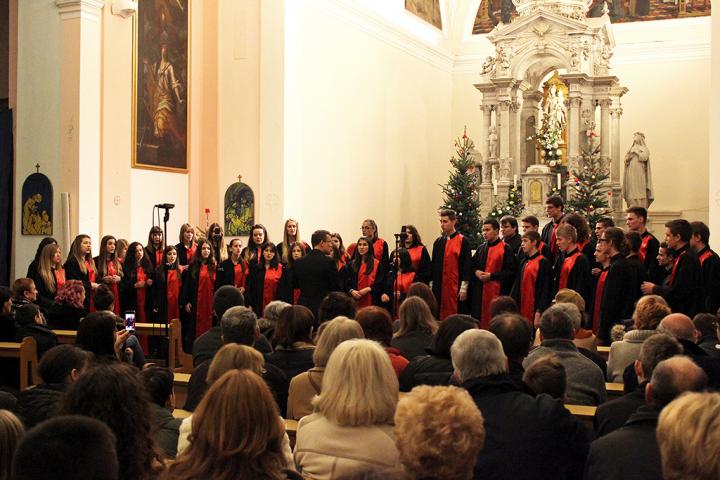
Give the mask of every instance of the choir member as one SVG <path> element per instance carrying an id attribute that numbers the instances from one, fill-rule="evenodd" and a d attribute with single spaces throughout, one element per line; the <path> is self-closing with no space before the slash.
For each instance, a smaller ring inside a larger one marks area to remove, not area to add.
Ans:
<path id="1" fill-rule="evenodd" d="M 242 250 L 242 257 L 249 265 L 260 265 L 262 261 L 264 247 L 269 240 L 266 228 L 260 224 L 256 224 L 251 229 L 250 244 Z"/>
<path id="2" fill-rule="evenodd" d="M 457 221 L 456 211 L 444 208 L 440 213 L 440 226 L 443 234 L 433 243 L 432 260 L 432 274 L 431 287 L 436 298 L 440 304 L 439 316 L 438 320 L 443 320 L 450 315 L 468 312 L 467 297 L 472 268 L 471 259 L 471 249 L 467 239 L 455 229 Z"/>
<path id="3" fill-rule="evenodd" d="M 642 287 L 643 293 L 660 295 L 666 300 L 674 313 L 683 313 L 691 318 L 699 311 L 700 299 L 702 292 L 702 270 L 697 256 L 689 245 L 692 235 L 692 227 L 687 220 L 677 219 L 665 223 L 665 240 L 669 248 L 673 250 L 676 257 L 668 281 L 666 285 L 657 285 L 650 282 L 643 282 Z"/>
<path id="4" fill-rule="evenodd" d="M 244 294 L 246 289 L 247 279 L 249 275 L 249 264 L 243 259 L 241 254 L 242 246 L 240 239 L 232 239 L 229 245 L 230 253 L 230 257 L 218 265 L 215 284 L 215 290 L 225 285 L 231 285 L 240 290 Z"/>
<path id="5" fill-rule="evenodd" d="M 540 252 L 538 247 L 541 243 L 540 234 L 533 229 L 522 234 L 521 247 L 524 255 L 524 259 L 515 280 L 511 294 L 519 306 L 520 314 L 534 325 L 538 325 L 542 312 L 550 306 L 552 299 L 552 267 L 549 260 Z"/>
<path id="6" fill-rule="evenodd" d="M 207 239 L 201 239 L 198 244 L 194 259 L 190 266 L 183 274 L 181 296 L 181 303 L 184 307 L 185 312 L 190 314 L 187 320 L 187 328 L 183 327 L 183 331 L 187 332 L 187 340 L 191 345 L 194 338 L 198 337 L 210 329 L 212 325 L 214 288 L 217 266 L 212 245 Z"/>
<path id="7" fill-rule="evenodd" d="M 228 247 L 225 242 L 223 229 L 219 223 L 212 223 L 208 228 L 208 239 L 210 242 L 213 249 L 213 253 L 215 260 L 217 266 L 229 258 Z"/>
<path id="8" fill-rule="evenodd" d="M 154 286 L 152 290 L 155 309 L 159 314 L 160 320 L 169 323 L 175 319 L 180 319 L 180 299 L 182 280 L 178 260 L 179 255 L 176 247 L 172 245 L 167 245 L 163 251 L 164 255 L 163 261 L 156 271 Z"/>
<path id="9" fill-rule="evenodd" d="M 639 252 L 639 257 L 644 264 L 647 273 L 650 278 L 662 276 L 661 268 L 656 261 L 660 243 L 657 238 L 648 231 L 646 227 L 647 219 L 647 210 L 642 207 L 631 207 L 626 210 L 626 225 L 629 231 L 637 232 L 641 237 L 642 242 Z"/>
<path id="10" fill-rule="evenodd" d="M 179 243 L 175 245 L 178 255 L 178 263 L 180 270 L 184 272 L 195 257 L 195 253 L 197 248 L 197 244 L 195 240 L 195 229 L 191 224 L 186 223 L 181 226 L 179 236 Z"/>
<path id="11" fill-rule="evenodd" d="M 262 315 L 267 304 L 274 300 L 281 300 L 289 303 L 290 289 L 290 279 L 285 266 L 280 263 L 277 253 L 276 247 L 272 242 L 267 242 L 262 252 L 262 262 L 258 265 L 252 264 L 250 270 L 250 274 L 247 287 L 247 300 L 259 318 Z"/>
<path id="12" fill-rule="evenodd" d="M 480 321 L 480 328 L 487 329 L 491 318 L 490 307 L 491 301 L 501 295 L 506 295 L 510 293 L 517 268 L 515 255 L 510 246 L 500 239 L 500 224 L 495 218 L 488 218 L 483 221 L 482 228 L 482 233 L 485 243 L 479 246 L 472 260 L 472 266 L 473 274 L 470 281 L 471 291 L 470 295 L 471 305 L 471 316 Z"/>
<path id="13" fill-rule="evenodd" d="M 123 274 L 123 268 L 116 256 L 117 244 L 115 237 L 106 234 L 101 240 L 99 255 L 93 259 L 97 268 L 97 275 L 99 282 L 106 285 L 113 294 L 115 299 L 113 311 L 116 315 L 120 315 L 121 311 L 120 288 L 120 284 Z"/>
<path id="14" fill-rule="evenodd" d="M 99 285 L 96 281 L 96 267 L 92 255 L 92 245 L 90 237 L 81 233 L 73 240 L 64 268 L 67 280 L 78 280 L 82 281 L 85 289 L 85 307 L 90 311 L 94 311 L 92 297 L 92 293 Z"/>
<path id="15" fill-rule="evenodd" d="M 532 215 L 524 217 L 521 221 L 522 234 L 532 231 L 538 232 L 540 235 L 539 222 L 538 218 Z M 552 265 L 553 257 L 549 245 L 542 241 L 541 239 L 538 246 L 538 250 Z M 519 262 L 522 262 L 525 254 L 523 249 L 521 249 L 518 255 Z"/>
<path id="16" fill-rule="evenodd" d="M 591 327 L 593 334 L 597 335 L 600 322 L 600 311 L 602 304 L 602 299 L 609 267 L 610 265 L 610 255 L 600 242 L 596 246 L 595 255 L 595 259 L 598 266 L 599 273 L 595 276 L 595 292 L 593 300 L 594 302 L 591 319 L 592 323 Z"/>
<path id="17" fill-rule="evenodd" d="M 667 285 L 670 278 L 670 274 L 675 264 L 675 256 L 674 251 L 670 248 L 666 242 L 661 242 L 658 250 L 657 261 L 659 267 L 655 276 L 650 276 L 649 281 L 658 285 Z"/>
<path id="18" fill-rule="evenodd" d="M 31 278 L 34 282 L 38 291 L 37 303 L 46 314 L 54 301 L 55 295 L 58 290 L 66 282 L 65 272 L 62 266 L 62 255 L 60 246 L 54 243 L 48 243 L 42 250 L 39 260 Z"/>
<path id="19" fill-rule="evenodd" d="M 518 223 L 516 218 L 510 215 L 505 215 L 499 220 L 502 240 L 505 244 L 509 245 L 514 255 L 517 256 L 521 248 L 521 238 L 518 229 Z"/>
<path id="20" fill-rule="evenodd" d="M 637 272 L 627 260 L 628 248 L 623 231 L 616 227 L 611 227 L 604 230 L 602 236 L 599 240 L 598 247 L 610 257 L 610 261 L 600 299 L 595 298 L 596 306 L 599 302 L 599 309 L 595 309 L 599 314 L 598 330 L 594 331 L 599 341 L 606 345 L 610 345 L 611 341 L 610 333 L 612 326 L 632 317 L 635 304 L 639 297 L 638 287 L 640 282 Z"/>
<path id="21" fill-rule="evenodd" d="M 338 233 L 331 233 L 331 239 L 333 246 L 333 251 L 331 255 L 336 262 L 338 272 L 342 270 L 342 269 L 348 261 L 349 257 L 344 246 L 342 236 Z M 345 291 L 344 287 L 341 291 Z"/>
<path id="22" fill-rule="evenodd" d="M 52 237 L 44 237 L 38 245 L 35 256 L 33 260 L 29 265 L 27 271 L 26 278 L 32 278 L 37 269 L 41 254 L 46 245 L 53 244 L 57 245 L 57 241 Z"/>
<path id="23" fill-rule="evenodd" d="M 594 263 L 594 246 L 590 246 L 590 227 L 585 217 L 576 213 L 569 213 L 564 216 L 561 223 L 565 223 L 573 226 L 577 233 L 577 249 L 589 260 L 591 267 Z"/>
<path id="24" fill-rule="evenodd" d="M 389 250 L 387 242 L 378 236 L 378 228 L 376 222 L 371 219 L 365 219 L 361 225 L 361 229 L 363 237 L 370 239 L 371 245 L 371 249 L 376 259 L 381 262 L 381 264 L 385 270 L 389 270 Z M 355 255 L 356 244 L 351 244 L 346 251 L 351 258 Z"/>
<path id="25" fill-rule="evenodd" d="M 637 232 L 630 232 L 625 233 L 625 238 L 629 247 L 629 253 L 627 257 L 627 260 L 634 270 L 638 282 L 636 290 L 636 294 L 638 298 L 643 295 L 640 289 L 640 285 L 645 281 L 648 280 L 647 272 L 644 263 L 640 260 L 639 251 L 641 246 L 642 240 L 640 236 Z"/>
<path id="26" fill-rule="evenodd" d="M 392 307 L 393 317 L 397 319 L 399 307 L 407 295 L 410 285 L 416 281 L 417 275 L 409 251 L 405 248 L 401 248 L 390 253 L 391 266 L 391 274 L 386 276 L 385 285 L 385 298 L 393 300 Z"/>
<path id="27" fill-rule="evenodd" d="M 128 254 L 123 265 L 124 271 L 124 275 L 122 281 L 122 308 L 124 314 L 130 311 L 135 311 L 135 319 L 137 323 L 146 323 L 151 316 L 152 308 L 151 288 L 154 282 L 153 279 L 155 272 L 146 250 L 140 242 L 132 242 L 128 248 Z M 162 264 L 162 258 L 159 263 Z"/>
<path id="28" fill-rule="evenodd" d="M 297 242 L 301 245 L 305 253 L 309 252 L 309 247 L 306 242 L 302 241 L 300 237 L 299 224 L 297 220 L 290 218 L 285 221 L 283 229 L 283 242 L 277 245 L 277 250 L 279 259 L 283 264 L 287 265 L 291 256 L 290 249 L 293 244 Z"/>
<path id="29" fill-rule="evenodd" d="M 575 228 L 571 225 L 567 224 L 563 224 L 556 229 L 555 234 L 558 250 L 563 254 L 555 273 L 556 277 L 555 282 L 556 290 L 560 290 L 565 288 L 572 289 L 582 296 L 585 301 L 586 306 L 591 305 L 592 293 L 592 282 L 590 270 L 590 264 L 588 260 L 579 250 L 577 244 L 577 234 Z"/>
<path id="30" fill-rule="evenodd" d="M 558 195 L 554 195 L 547 198 L 545 204 L 546 215 L 552 220 L 543 227 L 541 236 L 543 242 L 549 246 L 552 257 L 551 262 L 554 264 L 558 257 L 559 251 L 556 241 L 556 231 L 560 224 L 560 223 L 564 216 L 564 203 L 562 198 Z"/>
<path id="31" fill-rule="evenodd" d="M 609 217 L 600 217 L 596 222 L 594 230 L 590 240 L 589 249 L 590 252 L 596 252 L 596 248 L 598 241 L 602 236 L 602 232 L 607 228 L 615 226 L 614 221 Z M 591 261 L 592 267 L 591 272 L 594 278 L 599 274 L 601 270 L 595 258 L 594 262 Z"/>
<path id="32" fill-rule="evenodd" d="M 690 247 L 694 250 L 698 257 L 702 270 L 702 278 L 703 292 L 700 306 L 702 311 L 715 314 L 720 306 L 720 258 L 717 253 L 710 249 L 709 244 L 710 231 L 707 225 L 699 221 L 691 222 L 692 232 L 690 243 Z"/>
<path id="33" fill-rule="evenodd" d="M 360 237 L 356 243 L 356 252 L 352 260 L 345 266 L 346 274 L 346 285 L 349 293 L 356 301 L 358 309 L 372 305 L 380 306 L 384 288 L 384 270 L 382 264 L 374 255 L 372 248 L 372 239 L 368 237 Z"/>
<path id="34" fill-rule="evenodd" d="M 146 247 L 146 253 L 154 271 L 162 262 L 164 246 L 165 246 L 163 231 L 161 227 L 157 226 L 152 226 L 148 235 L 148 241 Z"/>
<path id="35" fill-rule="evenodd" d="M 417 229 L 414 225 L 405 225 L 405 237 L 404 246 L 410 256 L 413 270 L 415 273 L 415 281 L 419 281 L 425 283 L 429 283 L 431 279 L 431 274 L 432 268 L 430 256 L 422 241 Z"/>
<path id="36" fill-rule="evenodd" d="M 292 279 L 293 269 L 295 261 L 303 257 L 306 253 L 306 244 L 299 242 L 293 242 L 290 247 L 290 254 L 287 265 L 288 267 L 288 273 Z M 292 288 L 292 304 L 297 305 L 299 301 L 300 292 L 300 288 Z M 288 282 L 289 284 L 292 282 Z"/>
<path id="37" fill-rule="evenodd" d="M 116 254 L 115 252 L 116 257 L 121 264 L 124 263 L 125 258 L 127 254 L 129 243 L 126 239 L 117 239 L 116 246 Z"/>

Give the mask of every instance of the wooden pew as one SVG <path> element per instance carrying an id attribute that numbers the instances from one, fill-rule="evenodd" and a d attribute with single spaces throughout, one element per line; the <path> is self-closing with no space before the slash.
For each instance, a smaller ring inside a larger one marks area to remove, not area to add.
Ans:
<path id="1" fill-rule="evenodd" d="M 19 374 L 19 385 L 21 391 L 31 386 L 41 383 L 37 368 L 38 364 L 37 347 L 37 343 L 33 337 L 24 337 L 21 342 L 0 342 L 0 357 L 11 358 L 18 358 L 20 363 Z"/>
<path id="2" fill-rule="evenodd" d="M 619 397 L 623 395 L 624 387 L 624 383 L 611 383 L 609 382 L 605 384 L 606 388 L 606 392 L 608 397 L 608 400 L 612 400 Z"/>
<path id="3" fill-rule="evenodd" d="M 174 391 L 175 395 L 176 405 L 180 406 L 184 406 L 187 399 L 187 395 L 188 385 L 190 377 L 190 373 L 184 373 L 176 372 L 174 375 Z"/>
<path id="4" fill-rule="evenodd" d="M 285 419 L 285 426 L 289 439 L 291 448 L 294 448 L 296 441 L 296 437 L 298 421 L 290 419 Z"/>
<path id="5" fill-rule="evenodd" d="M 575 405 L 565 404 L 565 408 L 577 418 L 583 422 L 590 433 L 594 430 L 593 420 L 597 409 L 598 408 L 593 406 Z"/>
<path id="6" fill-rule="evenodd" d="M 597 349 L 598 354 L 606 361 L 607 361 L 609 356 L 610 348 L 609 346 L 598 346 Z"/>

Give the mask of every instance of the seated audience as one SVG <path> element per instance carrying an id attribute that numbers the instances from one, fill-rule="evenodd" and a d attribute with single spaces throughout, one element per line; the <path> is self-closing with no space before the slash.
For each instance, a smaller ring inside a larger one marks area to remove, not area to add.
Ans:
<path id="1" fill-rule="evenodd" d="M 542 314 L 540 325 L 540 330 L 543 340 L 540 346 L 531 351 L 523 362 L 525 369 L 537 359 L 550 353 L 555 353 L 560 359 L 566 371 L 567 377 L 567 400 L 568 404 L 597 406 L 606 400 L 605 378 L 604 373 L 594 362 L 578 351 L 572 340 L 574 332 L 573 323 L 561 305 L 553 305 Z"/>
<path id="2" fill-rule="evenodd" d="M 567 382 L 567 377 L 565 369 L 559 358 L 554 354 L 549 354 L 534 361 L 524 373 L 522 379 L 535 395 L 546 394 L 565 403 Z"/>
<path id="3" fill-rule="evenodd" d="M 369 466 L 384 468 L 399 467 L 399 454 L 395 442 L 392 425 L 398 397 L 398 382 L 387 354 L 376 342 L 359 339 L 345 341 L 339 345 L 331 355 L 324 374 L 322 391 L 313 401 L 317 413 L 302 418 L 298 424 L 295 451 L 295 463 L 304 477 L 316 479 L 333 479 Z"/>
<path id="4" fill-rule="evenodd" d="M 267 362 L 277 367 L 284 372 L 288 379 L 292 379 L 297 375 L 312 368 L 313 364 L 312 358 L 315 347 L 312 343 L 312 333 L 314 318 L 313 314 L 308 308 L 301 305 L 295 305 L 283 309 L 278 320 L 272 340 L 274 351 L 266 356 Z"/>
<path id="5" fill-rule="evenodd" d="M 635 388 L 621 397 L 605 403 L 599 406 L 593 419 L 595 430 L 598 436 L 603 436 L 621 427 L 639 407 L 645 403 L 645 388 L 651 377 L 656 366 L 662 361 L 683 353 L 683 349 L 679 342 L 673 337 L 665 334 L 656 334 L 649 338 L 642 344 L 638 358 L 632 365 L 639 381 Z"/>
<path id="6" fill-rule="evenodd" d="M 196 419 L 192 422 L 191 435 L 192 441 L 160 477 L 164 480 L 231 479 L 301 479 L 288 466 L 285 448 L 287 436 L 276 405 L 266 384 L 255 372 L 246 369 L 240 370 L 232 368 L 223 373 L 212 385 L 193 415 Z M 227 345 L 216 355 L 216 359 L 222 356 L 222 351 L 228 349 L 245 349 L 248 354 L 261 356 L 250 347 Z"/>
<path id="7" fill-rule="evenodd" d="M 69 386 L 73 384 L 88 367 L 90 360 L 90 353 L 71 345 L 59 345 L 47 351 L 38 364 L 38 373 L 43 382 L 30 389 L 20 392 L 14 411 L 23 422 L 26 428 L 31 428 L 43 421 L 56 415 L 61 405 L 63 395 Z"/>
<path id="8" fill-rule="evenodd" d="M 111 312 L 114 316 L 115 301 L 115 297 L 112 291 L 106 285 L 102 284 L 94 291 L 93 298 L 93 302 L 96 312 Z M 142 368 L 146 362 L 144 352 L 140 344 L 139 340 L 134 334 L 130 333 L 125 340 L 124 350 L 129 361 L 139 368 Z M 115 317 L 116 322 L 120 321 L 119 317 Z M 121 356 L 125 360 L 125 356 Z"/>
<path id="9" fill-rule="evenodd" d="M 141 382 L 151 401 L 150 405 L 153 419 L 154 432 L 153 436 L 156 444 L 168 458 L 176 458 L 180 424 L 183 420 L 174 418 L 172 413 L 175 408 L 175 396 L 173 388 L 174 374 L 170 369 L 153 366 L 142 370 L 138 374 Z"/>
<path id="10" fill-rule="evenodd" d="M 135 369 L 129 365 L 117 363 L 96 366 L 84 373 L 66 393 L 60 415 L 83 415 L 95 418 L 106 424 L 116 436 L 116 445 L 119 468 L 119 480 L 143 480 L 156 478 L 161 466 L 161 459 L 151 434 L 153 427 L 150 406 L 142 386 L 135 373 Z"/>
<path id="11" fill-rule="evenodd" d="M 698 346 L 706 352 L 711 358 L 720 358 L 720 350 L 717 346 L 720 342 L 718 338 L 718 317 L 719 316 L 707 313 L 700 313 L 693 318 L 693 322 L 697 331 L 699 332 L 699 338 L 697 342 Z"/>
<path id="12" fill-rule="evenodd" d="M 507 360 L 500 342 L 495 335 L 485 330 L 474 329 L 463 332 L 452 345 L 452 359 L 457 379 L 473 398 L 483 415 L 486 435 L 485 446 L 478 456 L 474 478 L 490 478 L 494 480 L 569 479 L 580 478 L 588 449 L 587 434 L 583 425 L 564 408 L 562 403 L 546 395 L 532 396 L 520 390 L 507 374 Z"/>
<path id="13" fill-rule="evenodd" d="M 357 312 L 357 304 L 352 297 L 343 292 L 330 292 L 321 302 L 318 309 L 318 325 L 331 320 L 339 316 L 343 316 L 353 320 Z"/>
<path id="14" fill-rule="evenodd" d="M 16 333 L 17 327 L 11 313 L 12 311 L 12 292 L 6 287 L 0 286 L 0 341 L 7 342 L 12 342 L 16 337 L 17 331 Z"/>
<path id="15" fill-rule="evenodd" d="M 584 326 L 590 326 L 590 321 L 586 309 L 586 303 L 582 296 L 577 292 L 569 288 L 559 289 L 554 298 L 554 304 L 567 303 L 572 304 L 576 306 L 580 315 L 578 319 L 572 318 L 576 329 L 573 341 L 578 348 L 593 352 L 597 351 L 597 339 L 592 330 L 593 329 L 585 329 Z M 540 334 L 536 335 L 535 344 L 540 345 Z M 538 322 L 535 327 L 540 327 Z"/>
<path id="16" fill-rule="evenodd" d="M 363 329 L 364 333 L 366 339 L 373 340 L 379 343 L 386 350 L 398 378 L 407 366 L 409 362 L 402 354 L 400 350 L 391 346 L 393 333 L 392 328 L 392 320 L 388 311 L 380 307 L 374 306 L 369 306 L 359 310 L 356 316 L 356 319 Z"/>
<path id="17" fill-rule="evenodd" d="M 460 480 L 472 478 L 478 453 L 483 449 L 485 434 L 482 415 L 467 391 L 453 386 L 419 386 L 399 401 L 396 409 L 394 434 L 401 461 L 407 472 L 415 479 L 429 479 Z"/>
<path id="18" fill-rule="evenodd" d="M 58 344 L 58 340 L 56 334 L 45 325 L 45 320 L 40 310 L 39 306 L 33 303 L 28 303 L 17 308 L 15 312 L 15 320 L 18 327 L 18 333 L 16 339 L 19 343 L 25 337 L 32 337 L 36 340 L 38 358 L 41 358 L 45 352 Z"/>
<path id="19" fill-rule="evenodd" d="M 448 385 L 453 372 L 450 350 L 455 339 L 464 331 L 478 328 L 477 321 L 468 315 L 455 314 L 447 317 L 440 325 L 433 339 L 428 355 L 417 357 L 411 361 L 400 376 L 400 391 L 408 392 L 418 385 Z"/>
<path id="20" fill-rule="evenodd" d="M 568 315 L 571 319 L 574 331 L 573 338 L 573 342 L 579 352 L 592 361 L 599 367 L 604 374 L 607 369 L 607 363 L 597 352 L 594 338 L 587 337 L 578 339 L 578 336 L 582 336 L 583 329 L 581 327 L 584 316 L 584 312 L 580 311 L 577 302 L 557 302 L 554 306 Z M 570 290 L 568 292 L 576 293 Z M 588 331 L 592 334 L 592 330 Z"/>
<path id="21" fill-rule="evenodd" d="M 25 432 L 23 425 L 19 419 L 11 412 L 7 410 L 0 410 L 0 479 L 9 480 L 13 479 L 12 472 L 12 468 L 13 456 Z"/>
<path id="22" fill-rule="evenodd" d="M 527 357 L 531 344 L 533 332 L 528 321 L 517 314 L 507 313 L 493 317 L 490 322 L 488 329 L 491 332 L 500 340 L 505 354 L 508 359 L 508 374 L 517 384 L 522 386 L 522 380 L 524 372 L 522 362 Z"/>
<path id="23" fill-rule="evenodd" d="M 80 324 L 76 336 L 76 345 L 81 348 L 93 354 L 92 360 L 94 364 L 120 361 L 120 359 L 127 360 L 128 356 L 125 346 L 125 342 L 130 335 L 130 332 L 123 329 L 118 333 L 116 321 L 118 317 L 111 313 L 106 311 L 94 312 L 87 315 Z"/>
<path id="24" fill-rule="evenodd" d="M 717 453 L 720 442 L 720 393 L 688 393 L 679 397 L 664 408 L 659 417 L 656 436 L 661 456 L 663 480 L 717 480 L 720 476 L 720 457 Z"/>
<path id="25" fill-rule="evenodd" d="M 431 288 L 427 284 L 420 282 L 412 283 L 408 289 L 406 298 L 414 297 L 416 296 L 422 298 L 428 305 L 435 319 L 438 319 L 439 311 L 439 305 Z"/>
<path id="26" fill-rule="evenodd" d="M 510 296 L 505 295 L 501 295 L 493 299 L 490 303 L 490 318 L 506 313 L 519 313 L 519 308 L 514 298 Z"/>
<path id="27" fill-rule="evenodd" d="M 260 332 L 266 339 L 272 339 L 280 313 L 287 307 L 292 305 L 288 303 L 280 300 L 273 300 L 267 304 L 263 312 L 263 317 L 259 318 L 258 321 Z"/>
<path id="28" fill-rule="evenodd" d="M 313 357 L 314 367 L 309 370 L 298 375 L 291 380 L 288 395 L 287 418 L 297 420 L 313 412 L 312 399 L 321 393 L 324 371 L 330 356 L 337 346 L 345 340 L 364 338 L 363 330 L 357 321 L 340 316 L 320 324 L 320 331 Z"/>
<path id="29" fill-rule="evenodd" d="M 703 390 L 707 384 L 707 378 L 704 372 L 687 357 L 678 356 L 661 361 L 654 370 L 650 381 L 645 388 L 645 401 L 621 428 L 593 442 L 590 451 L 586 465 L 584 480 L 662 479 L 660 455 L 655 436 L 660 411 L 669 403 L 684 392 Z"/>
<path id="30" fill-rule="evenodd" d="M 399 309 L 399 329 L 393 336 L 390 345 L 399 350 L 406 359 L 411 360 L 419 356 L 426 355 L 438 326 L 426 302 L 418 297 L 411 297 L 404 300 Z"/>
<path id="31" fill-rule="evenodd" d="M 641 346 L 645 340 L 656 333 L 657 327 L 662 319 L 671 313 L 666 301 L 658 295 L 648 295 L 640 298 L 637 303 L 632 317 L 634 329 L 629 331 L 624 334 L 622 341 L 612 343 L 608 359 L 607 377 L 609 382 L 622 382 L 623 372 L 626 367 L 637 359 Z"/>
<path id="32" fill-rule="evenodd" d="M 252 347 L 260 336 L 257 317 L 252 309 L 237 305 L 226 310 L 221 319 L 221 339 L 224 345 L 235 344 Z M 198 365 L 193 372 L 188 383 L 187 397 L 184 409 L 190 411 L 194 411 L 204 395 L 208 387 L 208 372 L 212 363 L 212 358 Z M 288 389 L 288 380 L 284 372 L 276 367 L 263 361 L 264 365 L 259 372 L 273 393 L 281 413 L 283 416 L 286 409 Z"/>
<path id="33" fill-rule="evenodd" d="M 64 284 L 58 288 L 54 302 L 49 308 L 47 317 L 48 325 L 51 329 L 72 330 L 77 330 L 81 319 L 85 317 L 88 313 L 84 306 L 85 298 L 85 289 L 81 280 L 69 280 Z"/>
<path id="34" fill-rule="evenodd" d="M 31 278 L 18 278 L 13 283 L 11 288 L 13 296 L 12 297 L 12 315 L 14 316 L 17 309 L 24 305 L 33 304 L 37 301 L 38 291 L 34 282 Z"/>
<path id="35" fill-rule="evenodd" d="M 44 422 L 27 432 L 16 451 L 13 470 L 15 480 L 117 480 L 119 467 L 116 451 L 116 442 L 114 434 L 104 423 L 96 419 L 78 415 L 64 415 Z"/>

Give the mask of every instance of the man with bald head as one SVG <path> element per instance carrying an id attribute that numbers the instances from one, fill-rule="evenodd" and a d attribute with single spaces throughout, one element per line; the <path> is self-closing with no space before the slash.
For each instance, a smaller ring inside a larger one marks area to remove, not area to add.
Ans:
<path id="1" fill-rule="evenodd" d="M 686 356 L 675 356 L 659 363 L 655 368 L 650 381 L 645 388 L 645 405 L 641 406 L 630 418 L 623 427 L 593 442 L 586 465 L 585 480 L 607 480 L 637 478 L 662 478 L 660 453 L 655 436 L 655 432 L 661 410 L 675 398 L 688 391 L 703 391 L 707 386 L 707 377 L 702 369 Z"/>

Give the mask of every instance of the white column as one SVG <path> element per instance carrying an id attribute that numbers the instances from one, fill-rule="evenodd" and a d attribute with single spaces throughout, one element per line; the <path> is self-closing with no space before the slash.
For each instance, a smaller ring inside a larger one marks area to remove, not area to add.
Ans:
<path id="1" fill-rule="evenodd" d="M 61 131 L 60 156 L 62 169 L 60 191 L 70 193 L 70 237 L 82 233 L 90 235 L 95 243 L 95 250 L 99 244 L 100 198 L 100 166 L 102 58 L 101 54 L 102 36 L 101 15 L 105 2 L 101 0 L 56 0 L 60 18 L 60 51 L 61 63 L 60 127 Z"/>
<path id="2" fill-rule="evenodd" d="M 483 120 L 481 136 L 481 146 L 480 150 L 483 156 L 483 161 L 487 161 L 489 154 L 488 138 L 491 125 L 492 109 L 492 105 L 488 104 L 484 104 L 480 107 L 483 113 Z"/>
<path id="3" fill-rule="evenodd" d="M 510 111 L 512 130 L 512 135 L 511 156 L 513 160 L 512 165 L 512 170 L 511 174 L 519 174 L 523 171 L 522 166 L 523 149 L 524 141 L 523 126 L 521 114 L 521 107 L 519 101 L 513 101 L 510 107 Z"/>
<path id="4" fill-rule="evenodd" d="M 611 134 L 610 129 L 610 114 L 609 110 L 611 103 L 611 99 L 604 99 L 600 101 L 601 117 L 601 134 L 600 132 L 601 148 L 600 155 L 601 159 L 606 165 L 610 157 L 610 138 Z"/>
<path id="5" fill-rule="evenodd" d="M 620 121 L 623 111 L 618 102 L 617 106 L 610 109 L 610 114 L 612 119 L 611 136 L 611 180 L 613 183 L 620 182 L 620 159 L 621 155 L 620 150 Z"/>
<path id="6" fill-rule="evenodd" d="M 580 117 L 581 97 L 577 96 L 574 96 L 569 99 L 569 106 L 568 113 L 569 117 L 568 132 L 568 148 L 567 152 L 568 158 L 568 165 L 570 169 L 574 168 L 580 155 L 580 147 L 579 143 L 580 139 L 580 132 L 581 128 L 580 123 Z"/>
<path id="7" fill-rule="evenodd" d="M 500 112 L 499 118 L 500 128 L 500 162 L 507 162 L 510 157 L 510 123 L 509 119 L 510 117 L 509 113 L 511 101 L 507 100 L 501 101 L 499 106 Z M 507 181 L 510 179 L 501 177 L 501 181 Z"/>

